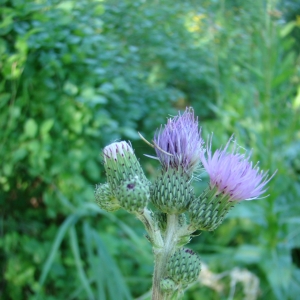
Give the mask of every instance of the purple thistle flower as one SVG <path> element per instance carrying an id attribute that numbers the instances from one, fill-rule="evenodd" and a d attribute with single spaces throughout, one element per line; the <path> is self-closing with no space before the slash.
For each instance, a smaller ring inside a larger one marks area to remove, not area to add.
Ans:
<path id="1" fill-rule="evenodd" d="M 203 141 L 201 137 L 201 129 L 198 128 L 198 118 L 195 118 L 193 108 L 186 108 L 184 113 L 173 118 L 168 119 L 167 124 L 156 131 L 154 138 L 155 149 L 157 156 L 166 171 L 170 168 L 178 169 L 180 167 L 188 173 L 192 173 L 197 167 L 200 161 L 200 154 L 202 150 Z"/>
<path id="2" fill-rule="evenodd" d="M 234 201 L 251 200 L 259 198 L 267 189 L 266 185 L 271 180 L 275 173 L 270 177 L 268 177 L 268 172 L 264 172 L 259 169 L 258 164 L 254 165 L 249 161 L 250 155 L 241 154 L 236 147 L 230 152 L 226 152 L 232 139 L 232 137 L 228 142 L 223 150 L 219 149 L 212 154 L 211 146 L 212 142 L 212 137 L 207 146 L 207 152 L 206 156 L 203 151 L 200 156 L 203 165 L 210 177 L 210 184 L 212 188 L 216 187 L 219 192 L 225 195 L 229 196 L 229 201 Z"/>

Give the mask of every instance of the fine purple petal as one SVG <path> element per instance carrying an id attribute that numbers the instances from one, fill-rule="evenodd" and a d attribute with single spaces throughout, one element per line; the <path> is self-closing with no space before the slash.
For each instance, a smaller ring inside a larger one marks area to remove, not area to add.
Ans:
<path id="1" fill-rule="evenodd" d="M 203 141 L 201 137 L 201 131 L 198 126 L 198 118 L 195 118 L 193 108 L 187 108 L 184 113 L 173 118 L 168 119 L 167 124 L 156 131 L 154 138 L 154 143 L 159 147 L 154 147 L 158 158 L 165 169 L 173 168 L 177 169 L 180 167 L 189 173 L 193 172 L 199 164 L 200 160 L 200 154 L 202 151 L 202 147 Z"/>
<path id="2" fill-rule="evenodd" d="M 203 165 L 210 177 L 210 182 L 211 186 L 215 186 L 218 188 L 219 192 L 229 196 L 231 201 L 251 200 L 256 199 L 264 193 L 267 189 L 266 185 L 275 174 L 268 178 L 268 172 L 262 172 L 259 168 L 257 163 L 254 167 L 250 159 L 250 155 L 241 154 L 236 147 L 231 152 L 227 151 L 230 143 L 232 140 L 231 138 L 223 149 L 218 149 L 212 154 L 211 146 L 212 142 L 212 138 L 211 137 L 207 147 L 206 155 L 203 151 L 200 155 L 201 160 Z"/>

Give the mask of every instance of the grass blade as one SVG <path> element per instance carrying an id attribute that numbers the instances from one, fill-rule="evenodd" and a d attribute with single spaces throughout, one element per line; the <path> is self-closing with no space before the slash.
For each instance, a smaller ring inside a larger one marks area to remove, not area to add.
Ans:
<path id="1" fill-rule="evenodd" d="M 76 214 L 72 214 L 63 222 L 59 229 L 57 233 L 54 241 L 49 255 L 43 267 L 41 275 L 39 280 L 39 284 L 42 286 L 44 283 L 46 279 L 54 260 L 55 256 L 60 245 L 69 227 L 77 222 L 79 216 Z"/>
<path id="2" fill-rule="evenodd" d="M 76 231 L 74 226 L 73 225 L 70 229 L 70 237 L 71 247 L 74 257 L 76 266 L 78 271 L 79 277 L 86 292 L 88 297 L 88 299 L 94 300 L 95 299 L 93 293 L 86 275 L 83 268 L 81 260 L 80 255 L 79 249 L 77 236 Z"/>

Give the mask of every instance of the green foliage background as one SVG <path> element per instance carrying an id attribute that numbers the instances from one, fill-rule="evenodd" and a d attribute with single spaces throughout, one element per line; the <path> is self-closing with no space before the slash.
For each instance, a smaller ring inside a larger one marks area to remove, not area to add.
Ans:
<path id="1" fill-rule="evenodd" d="M 253 150 L 253 161 L 260 161 L 261 168 L 279 172 L 270 184 L 269 198 L 240 204 L 232 211 L 222 226 L 213 233 L 205 233 L 194 239 L 190 246 L 201 254 L 203 260 L 214 273 L 222 273 L 237 267 L 249 270 L 259 278 L 260 288 L 258 299 L 296 299 L 300 292 L 300 90 L 300 7 L 297 1 L 241 1 L 237 0 L 197 1 L 90 0 L 48 1 L 0 0 L 0 233 L 1 299 L 132 299 L 147 294 L 150 287 L 153 259 L 141 224 L 124 211 L 108 214 L 100 210 L 93 202 L 94 185 L 105 180 L 100 154 L 102 147 L 116 140 L 130 140 L 148 176 L 153 179 L 159 168 L 157 163 L 143 157 L 144 153 L 153 154 L 151 149 L 138 139 L 137 130 L 151 141 L 154 131 L 170 116 L 191 105 L 200 119 L 204 137 L 214 131 L 214 147 L 219 147 L 234 133 L 240 145 Z M 185 299 L 245 299 L 241 285 L 231 290 L 228 278 L 224 277 L 224 288 L 220 292 L 197 283 L 185 294 Z M 199 193 L 206 182 L 205 178 L 194 186 Z"/>

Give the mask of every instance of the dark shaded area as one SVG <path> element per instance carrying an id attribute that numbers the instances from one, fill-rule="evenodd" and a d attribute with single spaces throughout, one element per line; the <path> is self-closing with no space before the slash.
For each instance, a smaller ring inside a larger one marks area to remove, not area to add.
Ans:
<path id="1" fill-rule="evenodd" d="M 300 268 L 300 248 L 293 248 L 291 252 L 292 254 L 292 260 L 295 265 L 299 268 Z"/>

